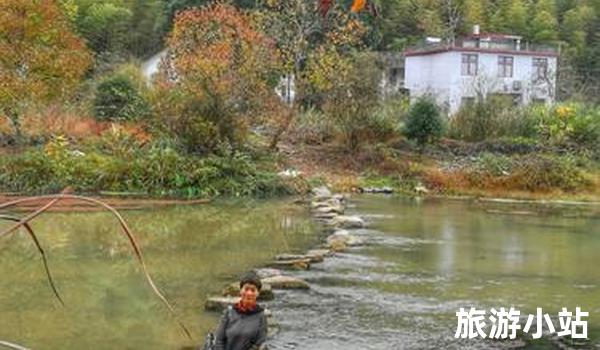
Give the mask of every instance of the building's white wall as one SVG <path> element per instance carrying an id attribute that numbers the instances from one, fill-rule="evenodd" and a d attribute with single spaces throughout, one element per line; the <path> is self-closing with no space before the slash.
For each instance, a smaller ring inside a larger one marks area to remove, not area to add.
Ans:
<path id="1" fill-rule="evenodd" d="M 438 104 L 451 108 L 452 103 L 451 98 L 456 83 L 460 75 L 460 56 L 453 52 L 448 52 L 433 55 L 419 56 L 412 56 L 406 57 L 405 66 L 405 86 L 410 92 L 411 100 L 427 94 L 435 97 Z M 458 72 L 454 67 L 458 64 L 459 66 Z"/>
<path id="2" fill-rule="evenodd" d="M 513 57 L 513 77 L 509 78 L 499 77 L 498 54 L 494 53 L 478 53 L 478 76 L 461 76 L 462 52 L 451 51 L 434 54 L 406 57 L 405 70 L 406 74 L 405 85 L 413 99 L 426 94 L 431 94 L 441 106 L 447 106 L 450 114 L 455 113 L 459 108 L 464 97 L 486 96 L 490 93 L 517 93 L 522 95 L 522 102 L 527 104 L 534 98 L 542 98 L 549 102 L 553 101 L 555 93 L 555 79 L 557 67 L 557 57 L 547 57 L 548 63 L 548 72 L 551 83 L 550 87 L 545 81 L 534 84 L 532 59 L 537 56 L 500 54 Z M 513 84 L 516 80 L 521 82 L 521 90 L 515 90 Z"/>

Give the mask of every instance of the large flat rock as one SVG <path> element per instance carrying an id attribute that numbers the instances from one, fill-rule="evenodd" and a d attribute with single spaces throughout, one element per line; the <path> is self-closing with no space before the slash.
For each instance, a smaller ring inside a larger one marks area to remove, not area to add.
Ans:
<path id="1" fill-rule="evenodd" d="M 331 223 L 334 227 L 347 228 L 364 228 L 366 225 L 365 221 L 361 218 L 357 216 L 349 216 L 341 215 L 332 219 Z"/>
<path id="2" fill-rule="evenodd" d="M 345 230 L 337 230 L 331 235 L 327 237 L 326 242 L 328 247 L 334 247 L 338 243 L 343 243 L 343 245 L 351 247 L 354 246 L 359 246 L 364 244 L 364 240 L 361 238 L 351 234 Z"/>
<path id="3" fill-rule="evenodd" d="M 288 254 L 281 254 L 276 256 L 276 260 L 279 261 L 302 260 L 304 260 L 308 259 L 310 263 L 316 263 L 323 262 L 324 258 L 325 257 L 321 254 L 310 254 L 308 253 L 304 255 Z"/>

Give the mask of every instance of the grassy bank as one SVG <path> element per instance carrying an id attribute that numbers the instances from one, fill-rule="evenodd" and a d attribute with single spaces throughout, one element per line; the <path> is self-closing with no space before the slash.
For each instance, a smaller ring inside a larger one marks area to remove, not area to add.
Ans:
<path id="1" fill-rule="evenodd" d="M 75 147 L 64 141 L 56 140 L 43 147 L 36 147 L 0 157 L 0 192 L 17 192 L 25 195 L 56 193 L 69 186 L 78 193 L 98 195 L 107 192 L 126 192 L 149 198 L 212 198 L 220 196 L 268 197 L 304 193 L 311 185 L 328 184 L 338 191 L 349 192 L 368 187 L 392 187 L 396 193 L 408 195 L 468 196 L 530 199 L 556 199 L 594 201 L 600 200 L 600 165 L 582 155 L 562 154 L 550 151 L 517 153 L 491 152 L 488 147 L 478 151 L 458 151 L 443 143 L 423 153 L 402 142 L 394 148 L 387 146 L 379 146 L 351 154 L 336 145 L 324 146 L 284 145 L 279 154 L 240 152 L 224 156 L 213 155 L 202 157 L 184 155 L 168 145 L 152 144 L 124 153 L 103 151 L 90 146 Z M 285 178 L 276 174 L 287 168 L 297 169 L 303 175 L 297 178 Z M 460 147 L 474 147 L 471 143 Z"/>
<path id="2" fill-rule="evenodd" d="M 69 186 L 77 193 L 92 194 L 99 194 L 103 192 L 127 192 L 154 198 L 210 198 L 220 196 L 242 196 L 265 197 L 290 194 L 305 190 L 306 184 L 300 179 L 285 179 L 277 175 L 277 160 L 272 156 L 258 153 L 237 151 L 226 155 L 214 154 L 202 157 L 182 153 L 175 147 L 167 143 L 155 142 L 139 147 L 125 146 L 121 148 L 117 143 L 90 144 L 82 143 L 76 145 L 69 142 L 64 138 L 56 138 L 42 147 L 32 147 L 20 152 L 3 155 L 0 159 L 0 192 L 15 192 L 29 195 L 38 194 L 57 193 Z"/>
<path id="3" fill-rule="evenodd" d="M 315 184 L 327 183 L 339 191 L 355 191 L 360 188 L 375 187 L 390 187 L 397 193 L 409 195 L 462 196 L 532 199 L 548 199 L 600 201 L 600 164 L 584 154 L 574 154 L 555 149 L 533 148 L 516 152 L 514 148 L 505 149 L 505 142 L 463 143 L 443 139 L 438 145 L 421 152 L 409 143 L 400 141 L 393 145 L 369 147 L 355 153 L 348 153 L 343 148 L 318 146 L 289 146 L 289 166 L 299 169 Z"/>

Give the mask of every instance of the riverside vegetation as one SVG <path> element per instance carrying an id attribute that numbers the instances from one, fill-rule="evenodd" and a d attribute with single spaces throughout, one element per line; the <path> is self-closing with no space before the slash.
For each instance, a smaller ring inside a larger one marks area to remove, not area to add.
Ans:
<path id="1" fill-rule="evenodd" d="M 466 0 L 456 2 L 462 21 L 459 27 L 445 28 L 446 18 L 434 1 L 420 4 L 404 14 L 407 1 L 371 2 L 363 8 L 355 3 L 314 1 L 217 2 L 201 1 L 109 1 L 94 3 L 82 0 L 68 0 L 43 2 L 6 0 L 7 8 L 0 20 L 1 71 L 0 102 L 0 191 L 28 194 L 54 193 L 68 186 L 81 193 L 124 192 L 162 197 L 268 196 L 304 192 L 313 185 L 327 181 L 343 191 L 366 186 L 389 186 L 400 192 L 414 193 L 418 190 L 447 195 L 462 194 L 597 199 L 600 194 L 600 115 L 596 60 L 592 59 L 599 46 L 600 9 L 594 1 L 584 1 L 578 6 L 562 1 L 501 1 L 481 8 Z M 502 18 L 516 19 L 514 12 L 535 17 L 509 27 L 529 39 L 552 42 L 562 40 L 563 50 L 559 83 L 557 104 L 516 107 L 489 98 L 464 106 L 457 114 L 447 119 L 428 98 L 410 105 L 402 95 L 381 99 L 377 90 L 382 66 L 376 50 L 399 50 L 428 35 L 446 35 L 449 29 L 462 34 L 474 22 L 502 32 Z M 151 83 L 139 72 L 139 60 L 161 48 L 166 45 L 170 53 Z M 296 78 L 297 97 L 291 105 L 283 103 L 274 92 L 281 76 L 293 74 Z M 407 14 L 429 13 L 428 23 L 413 23 L 418 17 Z M 300 177 L 277 174 L 289 168 L 301 171 Z M 533 5 L 533 11 L 516 11 Z M 303 30 L 293 31 L 290 22 Z"/>

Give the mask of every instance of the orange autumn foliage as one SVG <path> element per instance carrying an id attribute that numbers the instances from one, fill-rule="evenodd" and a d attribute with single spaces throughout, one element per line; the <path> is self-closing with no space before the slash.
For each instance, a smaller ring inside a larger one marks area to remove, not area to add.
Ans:
<path id="1" fill-rule="evenodd" d="M 275 93 L 274 86 L 278 75 L 278 52 L 273 41 L 255 27 L 255 20 L 249 13 L 227 4 L 219 2 L 181 12 L 175 18 L 173 31 L 168 39 L 168 59 L 164 61 L 157 84 L 157 90 L 160 97 L 156 106 L 163 125 L 178 138 L 189 152 L 200 153 L 209 153 L 225 142 L 234 148 L 243 142 L 250 126 L 257 124 Z"/>
<path id="2" fill-rule="evenodd" d="M 351 11 L 356 13 L 362 10 L 365 6 L 367 1 L 365 0 L 354 0 L 353 4 L 351 8 Z"/>
<path id="3" fill-rule="evenodd" d="M 91 64 L 92 58 L 83 41 L 72 32 L 70 23 L 60 9 L 57 1 L 47 0 L 0 0 L 0 109 L 10 117 L 14 118 L 27 103 L 32 102 L 38 103 L 65 97 L 73 93 L 77 85 Z"/>
<path id="4" fill-rule="evenodd" d="M 99 122 L 91 116 L 82 115 L 81 111 L 68 109 L 58 105 L 51 105 L 38 109 L 31 109 L 24 112 L 21 118 L 21 126 L 23 132 L 31 137 L 46 139 L 54 135 L 65 135 L 71 138 L 81 140 L 91 137 L 100 135 L 102 131 L 108 128 L 108 123 Z"/>
<path id="5" fill-rule="evenodd" d="M 266 77 L 276 62 L 276 52 L 274 42 L 253 27 L 251 17 L 232 6 L 220 3 L 204 7 L 192 9 L 179 13 L 175 20 L 174 28 L 168 41 L 168 46 L 173 58 L 172 64 L 180 83 L 193 90 L 200 97 L 208 93 L 234 99 L 237 104 L 240 98 L 252 96 L 269 90 Z"/>

